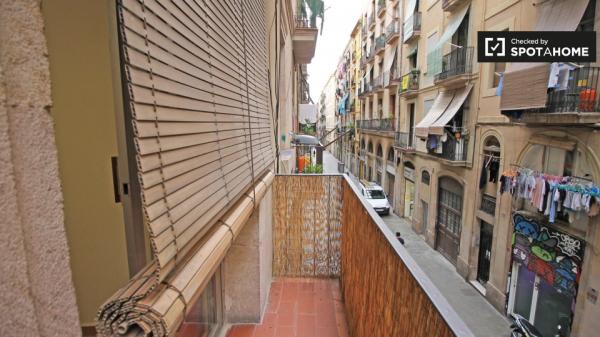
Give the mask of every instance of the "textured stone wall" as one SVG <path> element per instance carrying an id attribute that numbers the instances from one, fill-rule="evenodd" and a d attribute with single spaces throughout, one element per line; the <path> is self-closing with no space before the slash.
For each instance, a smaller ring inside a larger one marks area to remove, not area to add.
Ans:
<path id="1" fill-rule="evenodd" d="M 69 256 L 64 227 L 63 206 L 52 120 L 48 112 L 51 104 L 49 68 L 42 16 L 40 10 L 40 2 L 35 0 L 1 0 L 0 5 L 0 220 L 0 310 L 0 336 L 80 336 L 78 317 L 69 263 Z"/>

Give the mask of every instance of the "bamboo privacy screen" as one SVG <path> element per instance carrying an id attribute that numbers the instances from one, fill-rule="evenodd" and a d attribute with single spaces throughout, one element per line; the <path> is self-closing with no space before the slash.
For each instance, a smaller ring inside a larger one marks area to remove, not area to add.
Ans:
<path id="1" fill-rule="evenodd" d="M 327 277 L 340 276 L 340 254 L 341 236 L 342 176 L 311 175 L 292 175 L 286 176 L 282 175 L 276 177 L 273 187 L 274 193 L 274 214 L 273 233 L 274 251 L 273 274 L 279 276 L 306 277 Z"/>
<path id="2" fill-rule="evenodd" d="M 369 214 L 352 189 L 346 181 L 343 188 L 342 249 L 341 274 L 343 296 L 352 337 L 388 336 L 426 336 L 449 337 L 454 335 L 440 312 L 434 305 L 428 296 L 393 248 L 388 240 Z M 469 333 L 460 336 L 474 336 Z M 443 313 L 448 316 L 448 309 Z"/>
<path id="3" fill-rule="evenodd" d="M 274 157 L 273 152 L 268 90 L 265 15 L 264 0 L 119 0 L 118 10 L 125 81 L 134 126 L 137 162 L 141 185 L 144 213 L 148 224 L 154 261 L 100 309 L 98 331 L 102 335 L 125 334 L 133 326 L 156 336 L 170 335 L 178 325 L 190 302 L 199 294 L 208 273 L 217 265 L 236 233 L 232 227 L 237 221 L 234 215 L 243 218 L 259 199 L 271 178 L 258 182 L 270 166 Z M 254 183 L 254 188 L 226 215 L 229 220 L 221 219 L 221 225 L 213 226 L 228 208 Z"/>

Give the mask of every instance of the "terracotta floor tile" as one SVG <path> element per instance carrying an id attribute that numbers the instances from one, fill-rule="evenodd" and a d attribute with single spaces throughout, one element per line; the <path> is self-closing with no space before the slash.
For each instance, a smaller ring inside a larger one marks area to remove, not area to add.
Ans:
<path id="1" fill-rule="evenodd" d="M 338 331 L 336 326 L 328 326 L 324 327 L 317 327 L 316 330 L 316 337 L 339 337 L 338 335 Z"/>
<path id="2" fill-rule="evenodd" d="M 261 325 L 257 326 L 254 333 L 254 337 L 274 337 L 275 335 L 275 327 L 269 326 L 268 326 Z"/>
<path id="3" fill-rule="evenodd" d="M 337 280 L 321 279 L 277 278 L 272 282 L 267 309 L 261 324 L 255 325 L 240 325 L 232 327 L 226 337 L 348 337 L 348 331 L 345 319 L 345 312 Z"/>
<path id="4" fill-rule="evenodd" d="M 277 327 L 276 329 L 275 336 L 278 337 L 296 337 L 296 328 L 294 327 Z"/>
<path id="5" fill-rule="evenodd" d="M 307 296 L 299 299 L 298 304 L 298 313 L 305 314 L 315 314 L 316 312 L 315 298 L 312 296 Z"/>
<path id="6" fill-rule="evenodd" d="M 232 327 L 228 333 L 227 337 L 254 337 L 255 325 L 237 325 Z"/>

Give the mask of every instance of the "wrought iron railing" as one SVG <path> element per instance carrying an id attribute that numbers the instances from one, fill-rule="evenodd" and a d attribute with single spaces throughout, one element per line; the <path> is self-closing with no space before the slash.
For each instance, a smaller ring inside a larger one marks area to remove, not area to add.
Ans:
<path id="1" fill-rule="evenodd" d="M 316 23 L 313 24 L 310 19 L 305 16 L 301 15 L 297 16 L 296 15 L 295 20 L 296 28 L 316 28 Z"/>
<path id="2" fill-rule="evenodd" d="M 386 40 L 384 35 L 380 35 L 380 36 L 376 38 L 375 45 L 375 51 L 376 53 L 383 50 L 385 47 L 385 42 Z"/>
<path id="3" fill-rule="evenodd" d="M 416 137 L 415 135 L 408 132 L 396 132 L 395 137 L 395 145 L 400 148 L 402 149 L 409 150 L 414 150 L 416 142 Z"/>
<path id="4" fill-rule="evenodd" d="M 550 91 L 547 96 L 547 103 L 546 108 L 540 110 L 540 112 L 552 113 L 563 112 L 600 112 L 600 67 L 582 67 L 570 71 L 567 82 L 566 88 L 560 88 Z"/>
<path id="5" fill-rule="evenodd" d="M 403 41 L 406 42 L 416 35 L 415 33 L 420 32 L 421 28 L 421 13 L 417 12 L 416 12 L 404 22 L 403 37 Z"/>
<path id="6" fill-rule="evenodd" d="M 442 143 L 442 153 L 437 156 L 450 161 L 463 162 L 467 160 L 468 141 L 464 138 L 456 139 L 453 134 L 448 134 L 448 139 Z"/>
<path id="7" fill-rule="evenodd" d="M 390 80 L 396 82 L 400 81 L 402 77 L 401 70 L 397 67 L 392 67 L 390 71 Z"/>
<path id="8" fill-rule="evenodd" d="M 383 88 L 383 77 L 381 74 L 376 77 L 375 78 L 373 82 L 373 90 L 378 90 L 382 88 Z"/>
<path id="9" fill-rule="evenodd" d="M 386 27 L 386 35 L 385 33 L 386 38 L 386 42 L 389 41 L 393 38 L 399 36 L 400 32 L 398 21 L 399 20 L 395 19 Z"/>
<path id="10" fill-rule="evenodd" d="M 445 55 L 442 60 L 442 70 L 440 74 L 435 75 L 435 81 L 439 81 L 447 79 L 451 77 L 466 74 L 472 73 L 474 51 L 473 47 L 463 47 L 455 49 L 451 52 Z"/>
<path id="11" fill-rule="evenodd" d="M 377 14 L 380 15 L 386 8 L 386 1 L 384 0 L 378 0 L 377 7 Z"/>
<path id="12" fill-rule="evenodd" d="M 386 131 L 394 131 L 394 118 L 385 118 L 383 119 L 358 120 L 357 123 L 358 128 L 363 129 L 371 130 Z"/>
<path id="13" fill-rule="evenodd" d="M 419 90 L 419 83 L 420 73 L 418 70 L 414 70 L 409 73 L 404 75 L 403 75 L 400 82 L 401 82 L 399 89 L 399 93 L 404 93 L 410 91 L 414 91 Z"/>
<path id="14" fill-rule="evenodd" d="M 484 212 L 491 215 L 495 215 L 496 205 L 496 198 L 492 196 L 486 194 L 482 194 L 481 204 L 480 205 L 480 209 Z"/>

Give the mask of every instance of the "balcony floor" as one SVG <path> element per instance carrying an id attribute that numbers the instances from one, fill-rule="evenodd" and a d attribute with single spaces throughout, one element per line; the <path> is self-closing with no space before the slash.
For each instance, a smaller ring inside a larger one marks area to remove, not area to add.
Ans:
<path id="1" fill-rule="evenodd" d="M 348 332 L 344 309 L 338 279 L 286 278 L 277 278 L 272 282 L 268 306 L 261 324 L 235 325 L 228 333 L 227 337 L 348 337 Z"/>

